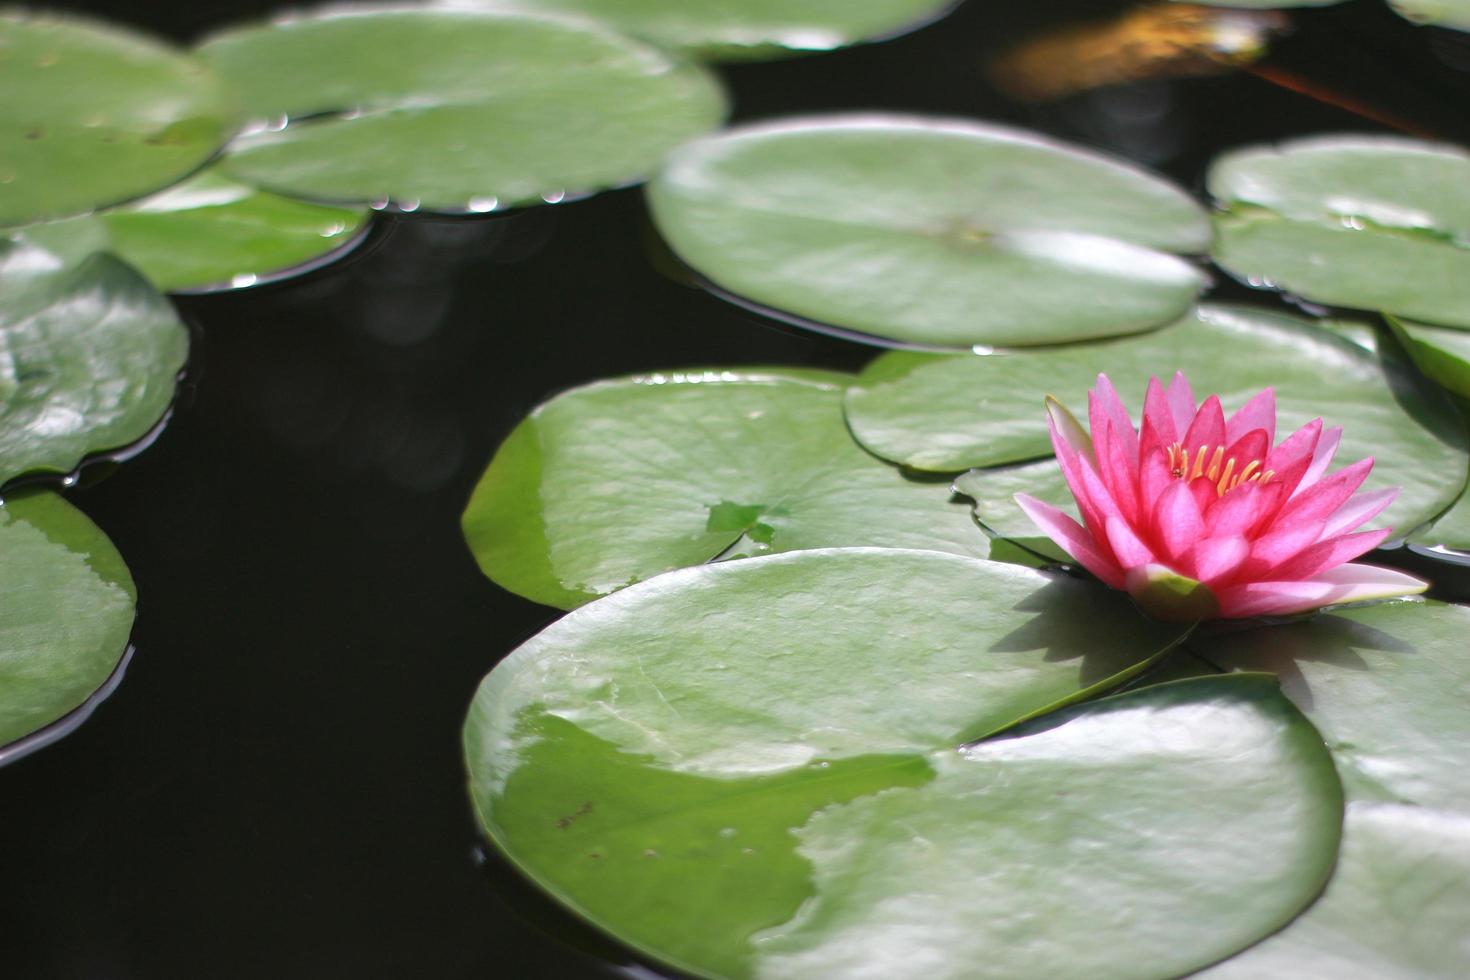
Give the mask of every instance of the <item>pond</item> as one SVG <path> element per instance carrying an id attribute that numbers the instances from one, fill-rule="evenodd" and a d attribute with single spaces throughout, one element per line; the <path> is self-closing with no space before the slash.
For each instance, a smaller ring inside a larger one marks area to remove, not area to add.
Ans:
<path id="1" fill-rule="evenodd" d="M 0 770 L 0 871 L 8 882 L 0 972 L 17 977 L 652 977 L 676 975 L 597 932 L 547 898 L 483 840 L 467 794 L 461 742 L 465 713 L 481 679 L 500 659 L 561 615 L 489 582 L 464 543 L 460 515 L 497 447 L 535 406 L 574 386 L 624 374 L 747 364 L 857 372 L 881 352 L 840 332 L 818 332 L 721 297 L 674 257 L 651 223 L 642 190 L 634 187 L 486 216 L 375 213 L 360 245 L 319 269 L 248 288 L 175 298 L 192 338 L 183 384 L 166 425 L 131 459 L 88 465 L 68 497 L 112 539 L 138 583 L 138 615 L 126 674 L 82 725 Z M 1111 153 L 1160 172 L 1203 199 L 1205 170 L 1222 150 L 1325 132 L 1402 133 L 1470 145 L 1470 34 L 1412 26 L 1376 0 L 1295 11 L 1266 56 L 1241 68 L 1208 70 L 1184 57 L 1108 54 L 1114 85 L 1077 84 L 1085 48 L 1043 49 L 1005 95 L 986 68 L 1024 41 L 1084 24 L 1112 22 L 1136 5 L 1088 0 L 1028 4 L 970 0 L 934 23 L 890 40 L 785 60 L 720 65 L 736 123 L 804 113 L 868 110 L 955 116 L 1005 123 Z M 55 4 L 185 42 L 274 10 L 273 2 L 101 2 Z M 1470 596 L 1464 567 L 1402 553 L 1392 560 L 1430 572 L 1443 598 Z M 1211 300 L 1285 303 L 1217 272 Z M 1066 96 L 1022 98 L 1028 83 L 1079 88 Z"/>

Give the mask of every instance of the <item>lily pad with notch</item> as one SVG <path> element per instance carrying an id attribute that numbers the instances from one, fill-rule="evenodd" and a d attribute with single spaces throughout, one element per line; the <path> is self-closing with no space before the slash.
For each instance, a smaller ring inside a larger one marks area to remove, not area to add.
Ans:
<path id="1" fill-rule="evenodd" d="M 932 549 L 983 558 L 989 545 L 961 504 L 952 501 L 947 480 L 914 479 L 865 452 L 850 439 L 841 414 L 842 387 L 852 376 L 793 369 L 714 369 L 670 372 L 598 382 L 563 394 L 540 406 L 507 437 L 482 477 L 462 519 L 466 538 L 484 573 L 510 591 L 550 605 L 568 608 L 670 569 L 725 558 L 823 547 L 867 545 Z"/>
<path id="2" fill-rule="evenodd" d="M 867 114 L 804 117 L 740 128 L 688 143 L 673 153 L 647 189 L 655 223 L 677 256 L 721 290 L 785 316 L 867 335 L 872 341 L 943 347 L 1052 344 L 1136 332 L 1160 325 L 1184 313 L 1206 280 L 1196 268 L 1173 253 L 1201 252 L 1208 247 L 1208 223 L 1200 207 L 1177 187 L 1130 165 L 1026 132 L 957 119 Z"/>
<path id="3" fill-rule="evenodd" d="M 591 22 L 526 14 L 495 7 L 349 5 L 325 8 L 227 32 L 207 40 L 199 50 L 259 123 L 232 145 L 221 167 L 232 177 L 291 196 L 337 202 L 392 202 L 404 210 L 476 212 L 561 199 L 641 180 L 673 146 L 719 125 L 726 111 L 722 89 L 709 72 Z"/>
<path id="4" fill-rule="evenodd" d="M 151 433 L 169 409 L 188 350 L 189 334 L 170 303 L 133 269 L 111 255 L 96 253 L 61 254 L 24 239 L 0 237 L 0 484 L 30 472 L 70 473 L 89 455 L 129 445 Z"/>
<path id="5" fill-rule="evenodd" d="M 1120 682 L 1153 662 L 1181 633 L 1143 618 L 1123 596 L 1073 578 L 929 552 L 847 548 L 782 555 L 674 571 L 574 611 L 511 654 L 481 684 L 465 728 L 465 748 L 476 811 L 489 838 L 543 889 L 590 923 L 644 953 L 698 976 L 811 978 L 867 972 L 934 977 L 1084 976 L 1106 978 L 1178 976 L 1230 955 L 1281 926 L 1316 896 L 1331 869 L 1341 821 L 1341 789 L 1319 736 L 1264 675 L 1193 679 L 1069 708 L 1065 704 Z"/>
<path id="6" fill-rule="evenodd" d="M 136 593 L 130 574 L 110 541 L 89 519 L 52 491 L 30 491 L 7 495 L 0 507 L 0 761 L 9 761 L 14 744 L 73 712 L 107 682 L 126 652 L 134 616 Z"/>
<path id="7" fill-rule="evenodd" d="M 1353 135 L 1308 138 L 1229 152 L 1215 161 L 1208 176 L 1208 189 L 1223 210 L 1216 218 L 1215 262 L 1253 284 L 1274 286 L 1316 303 L 1389 312 L 1431 323 L 1470 328 L 1470 153 L 1457 147 L 1393 137 Z"/>
<path id="8" fill-rule="evenodd" d="M 172 184 L 204 164 L 230 136 L 235 121 L 217 82 L 201 62 L 156 40 L 112 25 L 9 8 L 0 11 L 0 118 L 0 227 L 73 215 L 136 198 Z"/>

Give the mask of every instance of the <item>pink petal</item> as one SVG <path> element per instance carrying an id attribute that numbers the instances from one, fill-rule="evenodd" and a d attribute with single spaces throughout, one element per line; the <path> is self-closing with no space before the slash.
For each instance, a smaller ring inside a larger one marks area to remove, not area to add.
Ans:
<path id="1" fill-rule="evenodd" d="M 1188 481 L 1187 485 L 1196 502 L 1199 511 L 1202 517 L 1206 510 L 1216 503 L 1220 496 L 1215 482 L 1204 476 Z"/>
<path id="2" fill-rule="evenodd" d="M 1161 494 L 1153 515 L 1154 540 L 1162 546 L 1168 558 L 1177 561 L 1196 540 L 1204 536 L 1204 523 L 1194 496 L 1183 481 L 1176 481 Z"/>
<path id="3" fill-rule="evenodd" d="M 1053 506 L 1024 494 L 1016 494 L 1014 500 L 1042 532 L 1077 561 L 1110 587 L 1120 589 L 1124 587 L 1125 577 L 1122 569 L 1098 550 L 1091 535 L 1072 518 Z"/>
<path id="4" fill-rule="evenodd" d="M 1215 584 L 1225 579 L 1240 567 L 1250 553 L 1250 544 L 1242 535 L 1206 538 L 1195 543 L 1184 556 L 1184 565 L 1190 570 L 1190 576 L 1214 588 Z"/>
<path id="5" fill-rule="evenodd" d="M 1095 387 L 1089 394 L 1089 409 L 1091 432 L 1096 433 L 1100 431 L 1104 420 L 1111 422 L 1114 436 L 1130 466 L 1130 470 L 1136 473 L 1139 447 L 1137 434 L 1127 410 L 1107 375 L 1099 373 Z"/>
<path id="6" fill-rule="evenodd" d="M 1272 572 L 1272 577 L 1288 580 L 1304 580 L 1314 578 L 1322 573 L 1352 560 L 1377 547 L 1390 534 L 1390 529 L 1385 528 L 1344 535 L 1320 541 L 1307 548 Z"/>
<path id="7" fill-rule="evenodd" d="M 1141 430 L 1140 453 L 1145 453 L 1155 448 L 1167 448 L 1179 440 L 1181 430 L 1176 429 L 1168 398 L 1158 378 L 1152 377 L 1147 388 Z M 1190 414 L 1192 418 L 1193 410 L 1191 401 Z"/>
<path id="8" fill-rule="evenodd" d="M 1400 488 L 1395 487 L 1376 491 L 1358 493 L 1348 500 L 1342 507 L 1329 517 L 1324 532 L 1324 537 L 1334 536 L 1354 530 L 1374 517 L 1390 504 L 1399 494 Z"/>
<path id="9" fill-rule="evenodd" d="M 1049 413 L 1048 422 L 1053 446 L 1060 469 L 1077 503 L 1084 523 L 1095 532 L 1102 533 L 1102 515 L 1088 493 L 1083 471 L 1091 466 L 1091 442 L 1088 438 L 1088 455 L 1085 459 L 1064 436 L 1055 415 Z"/>
<path id="10" fill-rule="evenodd" d="M 1274 472 L 1276 479 L 1284 485 L 1288 494 L 1295 489 L 1310 464 L 1322 433 L 1322 420 L 1318 418 L 1306 424 L 1273 449 L 1266 457 L 1262 469 Z M 1291 477 L 1289 482 L 1284 476 Z"/>
<path id="11" fill-rule="evenodd" d="M 1196 414 L 1195 401 L 1189 382 L 1182 371 L 1177 371 L 1166 391 L 1170 414 L 1174 425 L 1176 442 L 1188 429 Z"/>
<path id="12" fill-rule="evenodd" d="M 1137 535 L 1127 521 L 1120 518 L 1109 518 L 1106 523 L 1106 531 L 1110 545 L 1119 565 L 1126 569 L 1154 563 L 1156 558 L 1152 551 Z"/>
<path id="13" fill-rule="evenodd" d="M 1256 582 L 1225 589 L 1216 595 L 1220 604 L 1220 615 L 1226 619 L 1268 615 L 1286 615 L 1309 611 L 1324 605 L 1417 594 L 1427 589 L 1427 583 L 1398 571 L 1359 564 L 1345 564 L 1306 581 Z"/>
<path id="14" fill-rule="evenodd" d="M 1353 494 L 1363 482 L 1373 467 L 1374 459 L 1369 457 L 1342 469 L 1305 490 L 1293 495 L 1281 509 L 1276 519 L 1279 524 L 1324 520 L 1337 511 Z"/>
<path id="15" fill-rule="evenodd" d="M 1170 470 L 1168 460 L 1162 449 L 1152 449 L 1141 459 L 1139 486 L 1139 499 L 1140 509 L 1145 513 L 1151 513 L 1160 495 L 1175 478 Z"/>
<path id="16" fill-rule="evenodd" d="M 1210 536 L 1224 536 L 1245 535 L 1255 528 L 1280 497 L 1274 492 L 1268 492 L 1269 485 L 1264 486 L 1256 482 L 1250 482 L 1238 486 L 1220 497 L 1204 514 Z"/>
<path id="17" fill-rule="evenodd" d="M 1271 446 L 1270 437 L 1266 429 L 1254 428 L 1234 438 L 1233 442 L 1229 444 L 1223 455 L 1224 460 L 1235 459 L 1236 465 L 1233 472 L 1238 476 L 1251 461 L 1263 460 Z"/>
<path id="18" fill-rule="evenodd" d="M 1333 427 L 1324 430 L 1314 450 L 1311 463 L 1293 493 L 1299 493 L 1317 482 L 1330 464 L 1339 446 L 1343 429 L 1339 427 Z"/>
<path id="19" fill-rule="evenodd" d="M 1047 396 L 1045 400 L 1054 447 L 1059 439 L 1069 446 L 1076 455 L 1095 461 L 1092 440 L 1069 410 L 1055 398 Z"/>
<path id="20" fill-rule="evenodd" d="M 1253 579 L 1260 579 L 1272 573 L 1274 569 L 1288 561 L 1320 539 L 1325 523 L 1321 521 L 1316 521 L 1284 526 L 1258 538 L 1252 543 L 1251 554 L 1242 570 L 1244 576 Z"/>
<path id="21" fill-rule="evenodd" d="M 1127 450 L 1110 419 L 1101 419 L 1101 429 L 1094 428 L 1094 432 L 1101 432 L 1101 439 L 1094 442 L 1099 462 L 1099 474 L 1124 517 L 1131 522 L 1138 522 L 1138 504 L 1134 470 L 1126 457 Z"/>
<path id="22" fill-rule="evenodd" d="M 1222 407 L 1218 396 L 1211 395 L 1200 408 L 1190 425 L 1182 441 L 1184 447 L 1192 452 L 1199 446 L 1211 450 L 1225 443 L 1225 424 Z"/>
<path id="23" fill-rule="evenodd" d="M 1239 439 L 1246 433 L 1259 428 L 1265 432 L 1268 447 L 1274 440 L 1276 417 L 1276 405 L 1273 387 L 1268 387 L 1251 399 L 1226 422 L 1226 441 L 1231 442 Z"/>

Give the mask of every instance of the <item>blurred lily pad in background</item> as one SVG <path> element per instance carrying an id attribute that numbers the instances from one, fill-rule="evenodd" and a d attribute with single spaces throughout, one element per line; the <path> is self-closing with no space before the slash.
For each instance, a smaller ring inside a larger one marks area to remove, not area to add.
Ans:
<path id="1" fill-rule="evenodd" d="M 0 214 L 0 227 L 65 216 L 143 196 L 175 182 L 205 163 L 229 137 L 233 127 L 232 113 L 214 78 L 198 60 L 127 29 L 86 20 L 0 9 Z"/>
<path id="2" fill-rule="evenodd" d="M 1254 285 L 1270 285 L 1319 303 L 1387 312 L 1442 325 L 1470 328 L 1470 154 L 1457 147 L 1384 136 L 1353 135 L 1310 138 L 1234 151 L 1217 158 L 1208 175 L 1208 189 L 1223 212 L 1216 217 L 1215 261 Z"/>
<path id="3" fill-rule="evenodd" d="M 826 51 L 856 43 L 887 38 L 927 23 L 954 7 L 958 0 L 745 0 L 733 4 L 725 0 L 507 0 L 499 5 L 531 10 L 587 16 L 664 47 L 706 60 L 764 60 L 802 53 Z M 475 6 L 473 0 L 461 0 L 460 5 Z"/>
<path id="4" fill-rule="evenodd" d="M 351 249 L 363 239 L 371 214 L 367 209 L 326 206 L 292 200 L 233 181 L 211 168 L 159 194 L 131 204 L 64 221 L 26 227 L 25 238 L 69 253 L 100 250 L 112 251 L 144 275 L 160 290 L 196 292 L 245 287 L 299 273 L 318 266 Z"/>
<path id="5" fill-rule="evenodd" d="M 1208 222 L 1199 206 L 1178 188 L 1131 165 L 1021 131 L 956 119 L 879 115 L 837 115 L 799 118 L 740 128 L 686 144 L 673 153 L 647 190 L 656 225 L 677 256 L 720 289 L 775 312 L 889 341 L 938 347 L 1051 344 L 1136 332 L 1166 323 L 1184 312 L 1207 280 L 1194 266 L 1173 254 L 1205 251 L 1209 240 Z"/>
<path id="6" fill-rule="evenodd" d="M 58 253 L 23 239 L 0 237 L 0 354 L 5 368 L 0 374 L 0 484 L 31 471 L 70 473 L 90 454 L 121 448 L 145 437 L 168 411 L 188 352 L 188 333 L 171 304 L 134 270 L 110 255 L 79 249 L 77 254 Z"/>
<path id="7" fill-rule="evenodd" d="M 718 82 L 706 71 L 595 23 L 514 13 L 500 8 L 357 5 L 325 8 L 227 32 L 207 40 L 199 49 L 257 124 L 231 146 L 221 168 L 230 176 L 291 196 L 338 202 L 390 201 L 406 210 L 474 212 L 561 199 L 640 180 L 676 145 L 721 123 L 726 105 Z"/>
<path id="8" fill-rule="evenodd" d="M 125 653 L 133 621 L 136 592 L 128 570 L 109 540 L 88 518 L 50 490 L 7 495 L 0 509 L 0 639 L 0 759 L 6 747 L 76 709 L 106 681 Z"/>
<path id="9" fill-rule="evenodd" d="M 989 741 L 966 743 L 1124 678 L 1179 639 L 1180 632 L 1142 618 L 1122 596 L 1080 580 L 934 553 L 852 548 L 774 556 L 675 571 L 574 611 L 511 654 L 483 682 L 464 729 L 475 808 L 487 832 L 515 863 L 562 903 L 629 945 L 699 976 L 808 978 L 872 974 L 959 977 L 1182 975 L 1233 953 L 1279 928 L 1317 895 L 1331 870 L 1341 823 L 1341 790 L 1321 738 L 1264 675 L 1187 680 L 1060 711 Z"/>
<path id="10" fill-rule="evenodd" d="M 669 372 L 601 382 L 567 392 L 538 407 L 502 444 L 471 498 L 463 518 L 465 537 L 485 573 L 507 589 L 537 601 L 568 608 L 673 568 L 729 557 L 827 547 L 868 545 L 930 549 L 979 557 L 988 555 L 988 543 L 961 503 L 951 501 L 948 481 L 914 479 L 863 451 L 848 434 L 841 412 L 842 389 L 851 376 L 825 372 L 734 368 Z"/>
<path id="11" fill-rule="evenodd" d="M 1470 0 L 1388 0 L 1390 6 L 1405 18 L 1417 24 L 1434 25 L 1470 32 Z"/>

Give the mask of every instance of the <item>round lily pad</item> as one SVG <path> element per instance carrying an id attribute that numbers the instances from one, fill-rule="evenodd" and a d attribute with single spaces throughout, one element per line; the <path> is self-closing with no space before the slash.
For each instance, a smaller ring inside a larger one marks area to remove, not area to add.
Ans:
<path id="1" fill-rule="evenodd" d="M 284 278 L 317 268 L 355 247 L 365 236 L 371 213 L 366 209 L 323 206 L 289 199 L 236 182 L 210 169 L 166 191 L 130 205 L 64 221 L 26 227 L 23 237 L 65 251 L 110 250 L 151 280 L 157 288 L 172 292 L 203 292 L 246 287 Z"/>
<path id="2" fill-rule="evenodd" d="M 587 16 L 667 48 L 676 49 L 706 60 L 762 60 L 806 52 L 828 51 L 859 42 L 887 38 L 926 24 L 954 7 L 956 0 L 744 0 L 736 4 L 721 0 L 512 0 L 507 5 L 525 9 Z"/>
<path id="3" fill-rule="evenodd" d="M 540 406 L 510 434 L 484 473 L 462 519 L 467 541 L 485 573 L 505 588 L 539 602 L 567 608 L 673 568 L 725 558 L 823 547 L 869 545 L 926 548 L 983 558 L 989 548 L 961 502 L 951 502 L 948 481 L 914 480 L 863 451 L 848 435 L 840 408 L 845 375 L 787 370 L 713 369 L 672 372 L 604 381 L 570 391 Z"/>
<path id="4" fill-rule="evenodd" d="M 6 746 L 56 721 L 80 706 L 104 683 L 125 654 L 134 617 L 135 587 L 126 567 L 107 537 L 85 516 L 52 491 L 8 495 L 0 509 L 0 758 Z"/>
<path id="5" fill-rule="evenodd" d="M 28 241 L 0 238 L 0 419 L 0 484 L 30 471 L 69 473 L 91 454 L 125 446 L 146 436 L 167 412 L 188 351 L 188 333 L 169 302 L 135 271 L 109 254 L 92 254 L 75 262 Z"/>
<path id="6" fill-rule="evenodd" d="M 1427 526 L 1410 535 L 1408 540 L 1432 549 L 1448 549 L 1463 552 L 1470 552 L 1470 486 L 1466 491 L 1445 511 Z"/>
<path id="7" fill-rule="evenodd" d="M 1416 380 L 1411 369 L 1299 317 L 1234 306 L 1206 305 L 1170 327 L 1141 336 L 1094 344 L 983 356 L 892 353 L 875 360 L 846 395 L 846 414 L 855 438 L 876 454 L 906 466 L 952 472 L 970 466 L 993 466 L 1051 455 L 1043 397 L 1052 394 L 1085 419 L 1088 393 L 1100 371 L 1109 375 L 1138 420 L 1148 378 L 1185 371 L 1198 398 L 1218 393 L 1230 412 L 1268 385 L 1275 388 L 1281 435 L 1317 417 L 1344 430 L 1338 458 L 1345 462 L 1375 456 L 1373 486 L 1402 486 L 1401 495 L 1385 514 L 1384 521 L 1407 534 L 1445 510 L 1465 488 L 1469 463 L 1463 420 L 1443 393 Z M 1023 485 L 1014 489 L 1041 496 Z"/>
<path id="8" fill-rule="evenodd" d="M 200 50 L 255 119 L 264 121 L 233 144 L 222 166 L 231 176 L 290 195 L 334 201 L 392 201 L 402 209 L 483 212 L 622 185 L 643 178 L 672 147 L 719 124 L 726 109 L 720 86 L 706 71 L 590 22 L 518 14 L 495 8 L 346 6 L 329 8 L 225 33 L 206 42 Z"/>
<path id="9" fill-rule="evenodd" d="M 1388 0 L 1390 6 L 1401 15 L 1412 22 L 1422 25 L 1434 25 L 1470 32 L 1470 0 Z"/>
<path id="10" fill-rule="evenodd" d="M 1229 955 L 1283 925 L 1322 888 L 1337 849 L 1342 793 L 1320 738 L 1266 677 L 1244 675 L 1184 681 L 1053 713 L 986 742 L 966 744 L 1134 670 L 1171 642 L 1170 630 L 1142 619 L 1120 595 L 1062 576 L 933 553 L 855 549 L 774 556 L 676 571 L 575 611 L 508 656 L 481 685 L 464 730 L 475 807 L 489 838 L 544 889 L 599 928 L 652 956 L 699 976 L 804 978 L 858 975 L 953 977 L 1081 976 L 1105 978 L 1177 976 Z"/>
<path id="11" fill-rule="evenodd" d="M 1207 186 L 1223 211 L 1216 217 L 1215 261 L 1256 285 L 1271 285 L 1319 303 L 1391 312 L 1433 323 L 1470 328 L 1470 153 L 1455 147 L 1391 137 L 1335 136 L 1290 141 L 1277 147 L 1254 147 L 1224 155 L 1212 165 Z"/>
<path id="12" fill-rule="evenodd" d="M 229 136 L 233 124 L 217 83 L 201 63 L 156 41 L 111 25 L 9 9 L 0 12 L 0 185 L 0 227 L 70 215 L 144 195 L 175 182 L 203 164 Z"/>
<path id="13" fill-rule="evenodd" d="M 647 191 L 656 224 L 676 255 L 720 289 L 777 313 L 894 342 L 943 347 L 1037 345 L 1137 332 L 1167 322 L 1184 312 L 1206 280 L 1199 271 L 1171 253 L 1206 249 L 1209 226 L 1200 208 L 1179 189 L 1129 165 L 1025 132 L 953 119 L 876 115 L 839 115 L 793 119 L 738 129 L 687 144 L 672 154 Z"/>

